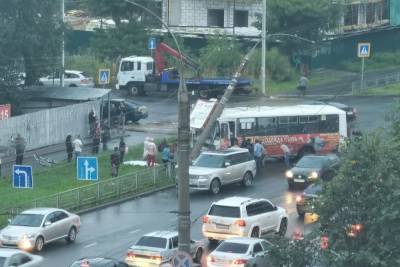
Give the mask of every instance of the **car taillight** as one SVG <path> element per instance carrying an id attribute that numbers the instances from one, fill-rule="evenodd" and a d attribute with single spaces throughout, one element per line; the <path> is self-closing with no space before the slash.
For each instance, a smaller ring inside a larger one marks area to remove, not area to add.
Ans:
<path id="1" fill-rule="evenodd" d="M 89 262 L 86 260 L 84 261 L 80 264 L 80 267 L 90 267 Z"/>
<path id="2" fill-rule="evenodd" d="M 210 223 L 210 220 L 208 216 L 203 216 L 203 223 Z"/>
<path id="3" fill-rule="evenodd" d="M 131 260 L 135 258 L 135 254 L 132 252 L 128 252 L 127 254 L 127 258 Z"/>
<path id="4" fill-rule="evenodd" d="M 81 82 L 83 84 L 87 84 L 88 83 L 88 79 L 82 79 Z"/>
<path id="5" fill-rule="evenodd" d="M 162 259 L 162 257 L 160 256 L 152 256 L 150 259 L 153 261 L 160 263 L 161 263 Z"/>
<path id="6" fill-rule="evenodd" d="M 245 264 L 247 263 L 247 260 L 243 259 L 237 259 L 233 261 L 232 264 L 232 265 L 236 265 Z"/>
<path id="7" fill-rule="evenodd" d="M 245 227 L 246 225 L 246 221 L 241 219 L 236 221 L 235 220 L 235 224 L 239 226 L 240 227 Z"/>
<path id="8" fill-rule="evenodd" d="M 212 256 L 208 256 L 207 258 L 207 262 L 215 262 L 215 258 Z"/>
<path id="9" fill-rule="evenodd" d="M 303 201 L 303 196 L 302 195 L 298 195 L 297 197 L 296 195 L 296 202 L 298 203 Z"/>

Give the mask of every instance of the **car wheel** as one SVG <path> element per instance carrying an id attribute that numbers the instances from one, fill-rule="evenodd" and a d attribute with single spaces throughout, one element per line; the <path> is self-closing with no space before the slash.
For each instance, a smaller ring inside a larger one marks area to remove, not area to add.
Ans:
<path id="1" fill-rule="evenodd" d="M 280 236 L 284 236 L 286 234 L 287 228 L 287 219 L 285 218 L 284 217 L 281 221 L 279 231 L 278 233 Z"/>
<path id="2" fill-rule="evenodd" d="M 200 263 L 201 263 L 201 259 L 203 254 L 203 252 L 201 248 L 198 248 L 195 255 L 194 260 L 195 262 Z"/>
<path id="3" fill-rule="evenodd" d="M 71 227 L 68 233 L 67 239 L 66 237 L 67 242 L 73 243 L 76 239 L 77 232 L 75 227 Z"/>
<path id="4" fill-rule="evenodd" d="M 75 84 L 70 84 L 69 87 L 77 87 L 77 85 Z"/>
<path id="5" fill-rule="evenodd" d="M 215 180 L 212 180 L 210 187 L 210 191 L 215 195 L 219 194 L 220 192 L 221 185 L 218 179 L 213 179 Z"/>
<path id="6" fill-rule="evenodd" d="M 130 92 L 131 96 L 138 96 L 143 94 L 143 90 L 140 87 L 133 85 L 130 88 Z"/>
<path id="7" fill-rule="evenodd" d="M 244 175 L 242 182 L 242 185 L 246 187 L 250 186 L 251 185 L 252 185 L 253 180 L 253 176 L 250 172 L 246 172 Z"/>
<path id="8" fill-rule="evenodd" d="M 41 236 L 37 238 L 35 242 L 35 246 L 34 248 L 36 252 L 40 252 L 43 250 L 44 242 L 43 236 L 42 238 Z"/>
<path id="9" fill-rule="evenodd" d="M 260 236 L 260 232 L 258 228 L 259 227 L 255 227 L 252 231 L 251 233 L 251 237 L 255 238 L 259 238 Z"/>

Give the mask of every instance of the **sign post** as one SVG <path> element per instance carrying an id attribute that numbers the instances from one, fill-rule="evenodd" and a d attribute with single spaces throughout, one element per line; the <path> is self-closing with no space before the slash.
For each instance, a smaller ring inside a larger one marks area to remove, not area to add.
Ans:
<path id="1" fill-rule="evenodd" d="M 361 72 L 361 91 L 363 91 L 364 87 L 364 76 L 365 62 L 365 58 L 366 58 L 370 57 L 371 45 L 370 43 L 359 43 L 358 46 L 358 57 L 362 59 Z"/>

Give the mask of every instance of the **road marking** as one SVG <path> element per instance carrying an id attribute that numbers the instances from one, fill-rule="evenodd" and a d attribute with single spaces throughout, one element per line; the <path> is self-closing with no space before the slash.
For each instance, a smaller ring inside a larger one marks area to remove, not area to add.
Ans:
<path id="1" fill-rule="evenodd" d="M 97 242 L 96 242 L 89 244 L 83 247 L 85 248 L 89 248 L 97 245 Z"/>
<path id="2" fill-rule="evenodd" d="M 137 229 L 129 232 L 130 234 L 134 234 L 140 231 L 141 231 L 141 229 Z"/>

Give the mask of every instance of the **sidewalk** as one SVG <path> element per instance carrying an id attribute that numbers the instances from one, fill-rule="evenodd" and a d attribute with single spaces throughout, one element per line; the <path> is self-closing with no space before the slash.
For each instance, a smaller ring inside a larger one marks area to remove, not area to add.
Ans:
<path id="1" fill-rule="evenodd" d="M 65 144 L 61 143 L 33 150 L 27 151 L 24 153 L 24 157 L 23 164 L 32 166 L 35 172 L 47 167 L 41 166 L 34 158 L 34 153 L 36 153 L 40 156 L 47 157 L 56 162 L 60 162 L 66 160 L 67 156 L 66 151 Z M 156 134 L 153 133 L 137 132 L 126 130 L 125 133 L 125 142 L 129 147 L 143 143 L 146 136 L 150 136 L 156 138 L 161 138 L 165 137 L 165 134 L 158 133 Z M 11 175 L 12 167 L 15 162 L 15 156 L 8 157 L 2 158 L 1 173 L 1 177 L 7 176 Z M 119 143 L 120 135 L 117 131 L 113 131 L 111 141 L 107 143 L 108 150 L 111 154 L 114 147 L 118 147 Z M 84 144 L 82 155 L 91 155 L 91 139 L 86 138 L 83 140 Z M 100 145 L 100 149 L 102 152 L 102 142 Z"/>

